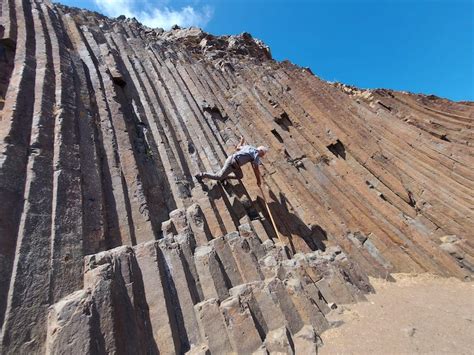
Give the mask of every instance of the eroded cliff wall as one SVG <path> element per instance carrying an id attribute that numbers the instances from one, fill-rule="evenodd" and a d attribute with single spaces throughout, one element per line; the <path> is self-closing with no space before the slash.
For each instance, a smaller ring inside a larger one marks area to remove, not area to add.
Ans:
<path id="1" fill-rule="evenodd" d="M 41 1 L 2 0 L 0 74 L 0 298 L 1 348 L 4 353 L 78 351 L 99 352 L 184 352 L 196 348 L 214 351 L 269 351 L 276 346 L 271 339 L 287 339 L 288 349 L 317 343 L 313 335 L 325 328 L 324 314 L 327 303 L 354 301 L 370 290 L 365 274 L 384 278 L 391 272 L 428 272 L 464 278 L 473 274 L 474 195 L 473 102 L 457 103 L 435 97 L 383 90 L 365 90 L 321 81 L 308 70 L 272 59 L 268 47 L 248 34 L 216 37 L 196 29 L 151 30 L 130 19 L 108 19 L 98 14 Z M 241 136 L 250 144 L 270 146 L 263 168 L 267 199 L 283 241 L 278 242 L 260 192 L 249 168 L 241 183 L 199 185 L 193 176 L 200 171 L 218 170 Z M 269 325 L 264 313 L 272 299 L 283 311 L 279 322 Z M 212 339 L 218 329 L 227 329 L 228 339 Z M 238 340 L 246 326 L 249 344 Z M 319 318 L 305 318 L 314 311 Z"/>

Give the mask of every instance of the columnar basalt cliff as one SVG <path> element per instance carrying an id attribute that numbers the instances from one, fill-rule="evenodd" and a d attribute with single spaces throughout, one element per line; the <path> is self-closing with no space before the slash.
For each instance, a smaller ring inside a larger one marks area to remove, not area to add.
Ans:
<path id="1" fill-rule="evenodd" d="M 428 272 L 470 279 L 473 269 L 474 195 L 473 102 L 457 103 L 435 97 L 383 90 L 365 90 L 321 81 L 307 69 L 272 59 L 269 48 L 248 34 L 215 37 L 195 28 L 152 29 L 126 18 L 109 19 L 99 14 L 36 0 L 2 0 L 0 42 L 0 353 L 7 353 L 265 353 L 280 352 L 315 353 L 319 334 L 330 325 L 325 317 L 333 303 L 349 303 L 364 299 L 364 294 L 372 290 L 367 276 L 390 278 L 390 272 Z M 241 182 L 199 184 L 192 176 L 201 171 L 217 170 L 241 137 L 248 142 L 271 147 L 263 167 L 265 194 L 282 240 L 278 240 L 264 202 L 250 170 Z"/>

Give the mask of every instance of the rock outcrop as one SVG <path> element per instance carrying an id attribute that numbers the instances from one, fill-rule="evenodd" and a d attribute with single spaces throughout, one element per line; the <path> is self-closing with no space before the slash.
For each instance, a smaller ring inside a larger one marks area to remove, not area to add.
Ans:
<path id="1" fill-rule="evenodd" d="M 390 272 L 427 272 L 470 279 L 473 271 L 474 194 L 473 102 L 457 103 L 435 97 L 384 90 L 363 90 L 318 79 L 307 69 L 272 60 L 269 48 L 247 33 L 236 36 L 213 36 L 196 28 L 151 29 L 125 17 L 110 19 L 101 15 L 40 0 L 3 0 L 0 4 L 0 290 L 0 353 L 252 353 L 281 352 L 316 353 L 320 333 L 330 325 L 324 316 L 333 304 L 356 302 L 372 289 L 367 276 L 390 278 Z M 241 136 L 251 143 L 270 146 L 263 168 L 266 198 L 282 240 L 277 238 L 263 199 L 249 170 L 241 182 L 200 185 L 192 176 L 201 171 L 218 170 Z"/>

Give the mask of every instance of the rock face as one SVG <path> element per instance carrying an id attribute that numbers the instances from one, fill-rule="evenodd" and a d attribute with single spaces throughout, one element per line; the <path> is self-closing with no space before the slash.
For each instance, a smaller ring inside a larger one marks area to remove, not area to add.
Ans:
<path id="1" fill-rule="evenodd" d="M 3 0 L 0 4 L 2 18 L 0 32 L 0 353 L 164 353 L 285 352 L 316 353 L 320 333 L 330 325 L 325 318 L 329 305 L 359 301 L 372 289 L 366 276 L 389 277 L 390 272 L 429 272 L 462 278 L 471 278 L 473 267 L 474 194 L 473 102 L 456 103 L 435 97 L 383 90 L 365 90 L 321 81 L 309 71 L 285 62 L 275 62 L 267 46 L 247 34 L 216 37 L 197 29 L 153 30 L 127 18 L 109 19 L 101 15 L 40 0 Z M 265 194 L 282 239 L 278 241 L 265 205 L 249 169 L 240 183 L 199 185 L 193 176 L 200 171 L 217 170 L 242 135 L 250 143 L 270 146 L 264 165 Z"/>

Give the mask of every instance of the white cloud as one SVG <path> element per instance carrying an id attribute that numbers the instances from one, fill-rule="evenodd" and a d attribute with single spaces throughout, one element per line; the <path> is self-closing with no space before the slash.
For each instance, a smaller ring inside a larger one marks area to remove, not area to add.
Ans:
<path id="1" fill-rule="evenodd" d="M 132 9 L 134 0 L 95 0 L 95 2 L 101 11 L 103 11 L 106 15 L 110 16 L 115 17 L 122 15 L 129 17 L 133 17 L 133 13 Z"/>
<path id="2" fill-rule="evenodd" d="M 202 27 L 206 25 L 212 16 L 212 11 L 209 7 L 205 7 L 200 11 L 196 11 L 193 7 L 187 6 L 178 11 L 171 10 L 166 7 L 162 10 L 156 8 L 150 13 L 140 12 L 140 20 L 146 25 L 150 27 L 162 27 L 167 29 L 176 24 L 185 27 L 195 26 Z"/>
<path id="3" fill-rule="evenodd" d="M 197 10 L 191 6 L 186 6 L 179 10 L 175 10 L 165 6 L 161 8 L 152 6 L 147 0 L 94 0 L 99 9 L 109 16 L 116 17 L 122 15 L 129 17 L 134 17 L 145 25 L 154 28 L 159 27 L 167 29 L 176 24 L 185 27 L 195 26 L 200 27 L 204 27 L 209 21 L 214 13 L 209 6 L 205 6 Z M 146 11 L 142 10 L 144 7 Z"/>

